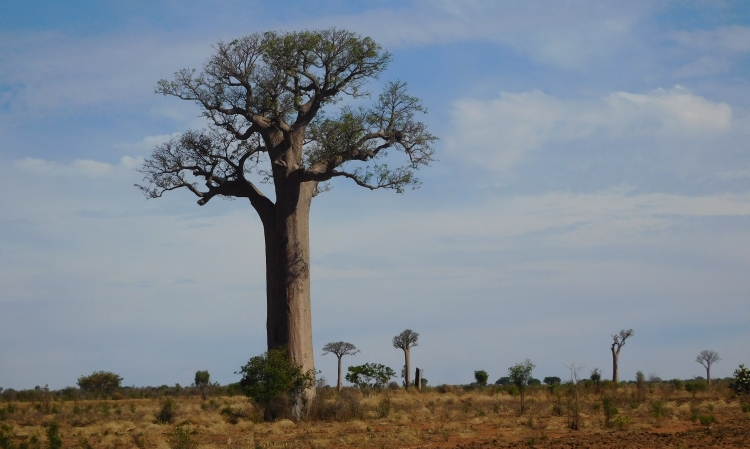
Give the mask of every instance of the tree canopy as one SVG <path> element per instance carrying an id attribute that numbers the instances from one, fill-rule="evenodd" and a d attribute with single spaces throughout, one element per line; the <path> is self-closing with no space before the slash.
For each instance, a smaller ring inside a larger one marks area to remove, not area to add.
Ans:
<path id="1" fill-rule="evenodd" d="M 248 176 L 255 173 L 264 181 L 278 181 L 280 176 L 299 182 L 324 182 L 337 177 L 349 178 L 359 185 L 372 189 L 388 188 L 400 191 L 418 183 L 413 171 L 433 160 L 432 144 L 436 139 L 415 116 L 427 111 L 418 99 L 407 94 L 406 84 L 400 81 L 388 82 L 375 104 L 369 107 L 344 106 L 329 115 L 323 109 L 338 102 L 343 94 L 356 99 L 370 94 L 362 88 L 367 82 L 378 77 L 391 60 L 391 55 L 371 39 L 345 30 L 329 29 L 320 31 L 258 33 L 228 42 L 220 42 L 200 73 L 187 68 L 176 72 L 174 80 L 159 80 L 157 93 L 195 101 L 208 121 L 208 130 L 190 130 L 158 147 L 139 170 L 146 175 L 146 185 L 139 186 L 149 198 L 159 197 L 167 191 L 185 187 L 200 198 L 197 204 L 204 205 L 214 196 L 245 197 L 261 206 L 267 199 Z M 405 164 L 394 168 L 374 162 L 385 157 L 390 149 L 401 151 L 408 157 Z M 329 188 L 321 185 L 315 193 Z M 270 162 L 270 167 L 261 165 L 262 161 Z M 202 188 L 195 178 L 202 179 Z"/>

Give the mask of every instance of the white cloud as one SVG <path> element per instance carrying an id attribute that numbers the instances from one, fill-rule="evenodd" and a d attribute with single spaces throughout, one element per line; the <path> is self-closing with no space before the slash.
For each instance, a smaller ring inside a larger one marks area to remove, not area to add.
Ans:
<path id="1" fill-rule="evenodd" d="M 113 175 L 120 177 L 124 176 L 138 166 L 143 163 L 143 158 L 139 157 L 135 158 L 128 156 L 123 156 L 119 165 L 113 165 L 108 163 L 84 159 L 76 159 L 69 163 L 63 163 L 36 158 L 29 157 L 15 161 L 13 165 L 17 168 L 28 173 L 41 176 L 54 176 L 73 177 L 94 178 Z"/>
<path id="2" fill-rule="evenodd" d="M 502 92 L 498 98 L 489 100 L 463 99 L 454 103 L 452 129 L 457 131 L 447 139 L 447 147 L 450 152 L 492 169 L 507 170 L 519 162 L 527 153 L 550 145 L 564 142 L 589 140 L 589 144 L 605 146 L 617 140 L 649 139 L 654 151 L 660 151 L 673 145 L 664 145 L 665 140 L 684 142 L 691 139 L 703 139 L 724 134 L 733 126 L 732 106 L 722 102 L 715 102 L 694 94 L 679 86 L 672 89 L 658 89 L 646 94 L 616 92 L 596 100 L 576 100 L 560 99 L 537 90 L 519 93 Z"/>
<path id="3" fill-rule="evenodd" d="M 459 41 L 486 41 L 510 47 L 538 62 L 571 69 L 578 69 L 599 58 L 611 55 L 623 48 L 633 48 L 636 44 L 632 35 L 632 27 L 653 7 L 647 2 L 607 2 L 577 1 L 551 7 L 548 2 L 540 1 L 512 2 L 478 1 L 473 0 L 436 2 L 423 0 L 399 9 L 377 9 L 354 15 L 331 17 L 312 21 L 318 26 L 329 26 L 347 23 L 350 28 L 371 36 L 386 47 L 438 44 Z"/>

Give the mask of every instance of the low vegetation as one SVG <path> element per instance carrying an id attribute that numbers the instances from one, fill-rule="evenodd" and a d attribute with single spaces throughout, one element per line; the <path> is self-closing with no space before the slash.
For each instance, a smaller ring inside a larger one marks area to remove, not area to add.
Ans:
<path id="1" fill-rule="evenodd" d="M 683 381 L 645 381 L 642 398 L 637 383 L 594 382 L 587 378 L 575 384 L 549 379 L 547 385 L 524 385 L 524 413 L 517 385 L 459 386 L 444 385 L 422 389 L 384 388 L 369 390 L 366 397 L 359 388 L 346 387 L 339 393 L 335 387 L 322 387 L 301 421 L 295 422 L 281 416 L 274 421 L 265 421 L 266 399 L 256 400 L 243 396 L 239 385 L 211 387 L 204 401 L 199 387 L 122 388 L 105 398 L 76 389 L 45 392 L 43 388 L 20 392 L 6 390 L 0 396 L 0 449 L 106 449 L 134 447 L 140 449 L 195 449 L 281 447 L 343 448 L 466 447 L 611 447 L 742 447 L 750 428 L 750 403 L 748 396 L 728 388 L 730 379 L 714 379 L 711 390 L 685 391 Z M 571 428 L 572 419 L 577 419 L 577 431 Z"/>

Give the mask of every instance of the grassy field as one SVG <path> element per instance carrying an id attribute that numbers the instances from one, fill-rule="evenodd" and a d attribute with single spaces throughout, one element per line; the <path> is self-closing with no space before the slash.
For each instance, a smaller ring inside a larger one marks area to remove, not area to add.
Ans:
<path id="1" fill-rule="evenodd" d="M 632 385 L 601 389 L 579 388 L 577 406 L 574 392 L 568 387 L 559 387 L 553 391 L 546 387 L 537 387 L 527 392 L 525 413 L 520 414 L 520 398 L 496 387 L 467 389 L 445 386 L 418 391 L 384 390 L 365 397 L 358 390 L 346 389 L 340 394 L 329 388 L 319 389 L 318 399 L 308 419 L 296 423 L 286 419 L 268 423 L 261 421 L 262 413 L 244 396 L 209 396 L 205 401 L 194 395 L 111 400 L 59 400 L 0 403 L 0 449 L 56 449 L 60 447 L 88 449 L 136 448 L 141 449 L 190 449 L 282 447 L 293 448 L 463 448 L 498 447 L 583 447 L 662 448 L 750 447 L 750 405 L 732 397 L 726 386 L 693 395 L 664 386 L 638 390 Z M 175 406 L 171 417 L 162 410 L 167 399 Z M 157 421 L 160 414 L 170 422 L 163 424 Z M 56 440 L 53 422 L 58 424 Z M 579 429 L 570 429 L 577 420 Z"/>

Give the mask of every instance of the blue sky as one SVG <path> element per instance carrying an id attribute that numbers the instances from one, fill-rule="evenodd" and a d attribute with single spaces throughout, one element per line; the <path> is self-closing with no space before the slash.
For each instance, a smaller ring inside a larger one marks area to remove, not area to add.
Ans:
<path id="1" fill-rule="evenodd" d="M 425 121 L 439 138 L 436 163 L 420 173 L 422 188 L 402 194 L 364 190 L 343 181 L 313 201 L 311 223 L 314 346 L 345 339 L 363 350 L 350 363 L 378 362 L 399 369 L 403 354 L 391 346 L 392 337 L 408 327 L 422 335 L 412 360 L 432 383 L 470 383 L 474 370 L 485 369 L 494 381 L 527 357 L 536 364 L 535 377 L 564 376 L 571 361 L 611 375 L 610 335 L 628 327 L 636 331 L 621 352 L 621 377 L 632 380 L 637 370 L 667 378 L 706 375 L 694 357 L 703 349 L 717 350 L 723 358 L 711 372 L 723 378 L 749 359 L 750 275 L 750 7 L 742 1 L 414 1 L 400 2 L 127 1 L 5 2 L 0 6 L 0 378 L 1 388 L 74 385 L 77 377 L 100 369 L 118 372 L 126 385 L 190 384 L 196 370 L 209 369 L 213 379 L 227 384 L 248 358 L 265 350 L 262 229 L 250 205 L 240 201 L 214 201 L 202 208 L 184 191 L 147 202 L 133 184 L 141 180 L 135 169 L 154 146 L 201 122 L 196 105 L 154 94 L 156 82 L 185 67 L 199 68 L 217 42 L 260 31 L 344 27 L 373 38 L 394 55 L 388 71 L 370 88 L 375 93 L 386 80 L 405 80 L 430 111 Z M 315 357 L 329 383 L 335 382 L 335 356 Z"/>

